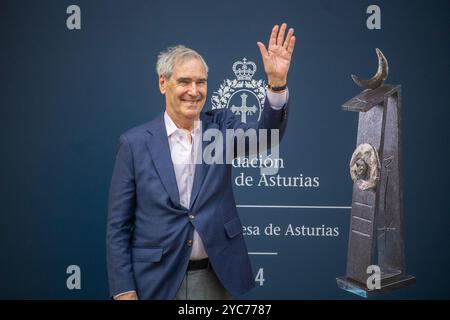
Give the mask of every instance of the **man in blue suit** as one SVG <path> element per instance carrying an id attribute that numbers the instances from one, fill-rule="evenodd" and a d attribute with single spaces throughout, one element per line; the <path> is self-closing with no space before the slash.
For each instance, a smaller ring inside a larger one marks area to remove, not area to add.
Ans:
<path id="1" fill-rule="evenodd" d="M 199 145 L 202 146 L 202 135 L 211 128 L 225 135 L 226 129 L 278 129 L 282 135 L 287 123 L 287 76 L 295 43 L 294 31 L 284 24 L 273 27 L 268 47 L 258 42 L 268 82 L 267 97 L 259 123 L 241 123 L 228 108 L 200 113 L 206 101 L 208 68 L 202 57 L 194 50 L 181 46 L 172 47 L 159 55 L 157 65 L 160 92 L 165 95 L 166 105 L 165 112 L 152 121 L 125 132 L 120 137 L 110 189 L 107 228 L 107 260 L 110 294 L 116 299 L 226 299 L 244 294 L 254 286 L 254 279 L 232 190 L 231 165 L 227 164 L 198 162 L 194 160 Z"/>

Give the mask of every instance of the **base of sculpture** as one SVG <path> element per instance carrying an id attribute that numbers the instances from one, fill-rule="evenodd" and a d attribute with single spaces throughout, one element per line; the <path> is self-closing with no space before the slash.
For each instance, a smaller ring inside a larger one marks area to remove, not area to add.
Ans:
<path id="1" fill-rule="evenodd" d="M 371 289 L 367 288 L 365 284 L 356 281 L 350 278 L 344 276 L 336 278 L 337 286 L 342 289 L 362 297 L 367 298 L 374 295 L 387 292 L 416 283 L 416 278 L 412 276 L 404 274 L 400 274 L 395 276 L 383 279 L 381 279 L 381 284 L 380 289 Z"/>

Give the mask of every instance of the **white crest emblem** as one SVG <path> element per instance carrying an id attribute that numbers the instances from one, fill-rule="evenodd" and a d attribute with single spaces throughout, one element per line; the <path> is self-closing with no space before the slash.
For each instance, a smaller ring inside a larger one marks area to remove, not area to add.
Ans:
<path id="1" fill-rule="evenodd" d="M 237 61 L 233 64 L 232 69 L 236 76 L 236 79 L 231 80 L 227 78 L 220 86 L 218 91 L 214 91 L 211 99 L 212 105 L 212 110 L 217 109 L 228 108 L 235 114 L 241 116 L 241 121 L 245 123 L 252 117 L 259 121 L 265 101 L 265 89 L 266 85 L 264 80 L 256 80 L 252 79 L 257 69 L 256 64 L 255 63 L 244 58 L 242 61 Z"/>

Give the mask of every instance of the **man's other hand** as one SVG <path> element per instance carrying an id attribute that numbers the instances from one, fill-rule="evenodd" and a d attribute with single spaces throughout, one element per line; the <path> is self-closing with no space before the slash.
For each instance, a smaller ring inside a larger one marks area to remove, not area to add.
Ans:
<path id="1" fill-rule="evenodd" d="M 139 300 L 137 295 L 136 292 L 127 292 L 129 293 L 120 294 L 113 298 L 116 300 Z"/>

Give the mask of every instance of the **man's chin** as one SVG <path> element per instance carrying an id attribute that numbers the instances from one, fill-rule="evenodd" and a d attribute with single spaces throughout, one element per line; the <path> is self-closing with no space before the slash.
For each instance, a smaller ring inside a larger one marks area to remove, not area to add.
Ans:
<path id="1" fill-rule="evenodd" d="M 186 119 L 193 120 L 197 120 L 199 118 L 200 112 L 202 110 L 194 110 L 196 111 L 192 111 L 184 112 L 184 116 Z"/>
<path id="2" fill-rule="evenodd" d="M 195 107 L 189 108 L 184 112 L 184 116 L 187 118 L 194 120 L 198 118 L 201 112 L 202 108 L 200 108 L 197 106 Z"/>

